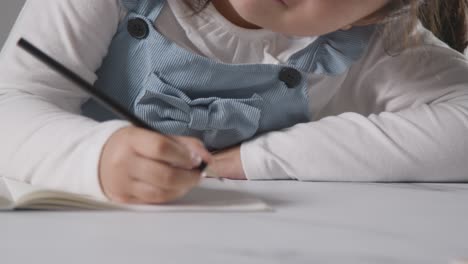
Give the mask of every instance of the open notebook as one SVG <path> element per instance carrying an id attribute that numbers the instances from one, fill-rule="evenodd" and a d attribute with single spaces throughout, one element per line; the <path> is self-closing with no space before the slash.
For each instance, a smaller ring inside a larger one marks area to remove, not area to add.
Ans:
<path id="1" fill-rule="evenodd" d="M 105 201 L 100 201 L 87 196 L 42 188 L 21 182 L 6 178 L 0 176 L 0 210 L 28 209 L 47 210 L 66 210 L 79 209 L 102 210 L 121 210 L 144 211 L 253 211 L 267 211 L 272 209 L 267 204 L 247 193 L 235 190 L 223 183 L 213 179 L 204 180 L 201 185 L 193 190 L 186 196 L 180 200 L 166 205 L 129 205 L 113 203 Z"/>

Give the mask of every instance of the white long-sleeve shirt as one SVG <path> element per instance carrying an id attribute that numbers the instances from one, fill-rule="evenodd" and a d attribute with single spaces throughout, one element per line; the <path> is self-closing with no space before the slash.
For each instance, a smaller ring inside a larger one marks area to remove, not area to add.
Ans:
<path id="1" fill-rule="evenodd" d="M 310 74 L 310 110 L 314 120 L 282 131 L 268 133 L 243 144 L 241 148 L 243 167 L 249 179 L 288 179 L 330 181 L 468 181 L 468 64 L 464 56 L 448 48 L 421 27 L 423 45 L 402 52 L 399 56 L 389 56 L 385 51 L 383 39 L 374 37 L 366 54 L 343 75 L 324 78 Z M 64 78 L 16 47 L 17 39 L 25 37 L 93 83 L 97 77 L 95 73 L 105 56 L 119 22 L 128 11 L 116 0 L 28 0 L 19 17 L 0 55 L 0 175 L 40 185 L 104 198 L 98 179 L 98 167 L 101 151 L 108 138 L 117 130 L 130 124 L 124 121 L 96 122 L 80 115 L 80 105 L 90 97 Z M 314 38 L 297 38 L 262 30 L 254 31 L 236 27 L 224 18 L 211 6 L 199 15 L 187 16 L 181 1 L 167 1 L 170 3 L 155 24 L 162 33 L 183 47 L 211 58 L 230 63 L 283 63 L 295 52 L 307 46 Z"/>

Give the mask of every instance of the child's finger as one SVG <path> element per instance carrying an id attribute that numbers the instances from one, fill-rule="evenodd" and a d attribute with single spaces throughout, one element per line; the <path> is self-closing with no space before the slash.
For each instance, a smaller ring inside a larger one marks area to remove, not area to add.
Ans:
<path id="1" fill-rule="evenodd" d="M 131 177 L 136 180 L 143 182 L 152 186 L 171 190 L 178 189 L 184 189 L 191 188 L 197 185 L 201 179 L 200 172 L 195 170 L 188 170 L 175 167 L 155 161 L 143 158 L 139 158 L 134 161 L 131 171 Z"/>
<path id="2" fill-rule="evenodd" d="M 113 197 L 112 196 L 112 201 L 119 203 L 130 204 L 140 204 L 141 202 L 139 199 L 134 196 L 130 194 L 126 194 L 128 195 L 120 195 Z"/>
<path id="3" fill-rule="evenodd" d="M 133 148 L 138 154 L 151 160 L 163 162 L 182 168 L 190 169 L 200 165 L 202 158 L 197 153 L 193 153 L 180 143 L 167 136 L 142 129 L 132 130 L 132 135 L 130 135 Z"/>
<path id="4" fill-rule="evenodd" d="M 133 191 L 133 195 L 138 199 L 139 203 L 150 204 L 161 204 L 169 202 L 181 197 L 188 192 L 189 189 L 183 189 L 169 190 L 155 187 L 149 184 L 142 182 L 135 182 L 132 187 Z"/>
<path id="5" fill-rule="evenodd" d="M 213 158 L 212 157 L 211 153 L 206 149 L 203 143 L 203 142 L 196 138 L 191 137 L 177 136 L 172 136 L 173 139 L 178 142 L 185 146 L 187 148 L 194 153 L 196 153 L 201 156 L 203 160 L 207 163 L 211 163 Z"/>

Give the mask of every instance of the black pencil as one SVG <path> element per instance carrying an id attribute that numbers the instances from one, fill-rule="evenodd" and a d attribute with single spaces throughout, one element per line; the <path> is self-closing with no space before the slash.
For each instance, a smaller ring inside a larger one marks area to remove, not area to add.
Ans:
<path id="1" fill-rule="evenodd" d="M 78 75 L 60 63 L 43 52 L 25 39 L 21 38 L 18 42 L 18 46 L 22 48 L 29 53 L 65 77 L 79 86 L 82 90 L 86 92 L 95 100 L 123 119 L 130 121 L 135 126 L 156 132 L 160 132 L 150 126 L 144 121 L 135 115 L 117 102 L 112 98 L 98 89 Z M 201 165 L 197 168 L 202 172 L 202 175 L 207 175 L 211 177 L 216 177 L 209 168 L 206 162 L 202 161 Z"/>

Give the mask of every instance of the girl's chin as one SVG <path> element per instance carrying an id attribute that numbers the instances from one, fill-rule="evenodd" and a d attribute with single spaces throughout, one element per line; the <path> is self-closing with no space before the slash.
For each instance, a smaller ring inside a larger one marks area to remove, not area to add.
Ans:
<path id="1" fill-rule="evenodd" d="M 287 5 L 287 1 L 285 0 L 275 0 L 278 2 L 282 5 L 286 7 Z"/>

